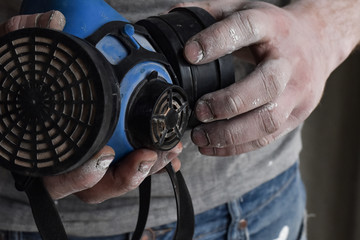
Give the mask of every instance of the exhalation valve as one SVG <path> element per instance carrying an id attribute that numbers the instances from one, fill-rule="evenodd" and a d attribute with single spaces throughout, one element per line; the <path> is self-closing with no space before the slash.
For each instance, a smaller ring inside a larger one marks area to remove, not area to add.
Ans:
<path id="1" fill-rule="evenodd" d="M 185 91 L 181 87 L 167 83 L 162 79 L 158 77 L 157 72 L 153 72 L 146 81 L 143 82 L 129 107 L 128 120 L 127 122 L 129 131 L 128 133 L 130 140 L 136 147 L 147 146 L 166 151 L 172 149 L 181 139 L 183 134 L 186 129 L 189 118 L 190 110 Z"/>

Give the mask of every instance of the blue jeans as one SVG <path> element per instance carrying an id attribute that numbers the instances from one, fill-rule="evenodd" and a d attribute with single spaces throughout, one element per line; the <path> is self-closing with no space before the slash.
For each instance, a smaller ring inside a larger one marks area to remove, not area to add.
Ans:
<path id="1" fill-rule="evenodd" d="M 197 215 L 195 219 L 196 225 L 194 237 L 195 240 L 306 240 L 305 227 L 305 209 L 306 195 L 300 175 L 297 163 L 286 171 L 270 181 L 265 183 L 246 194 L 239 199 L 227 203 L 205 212 Z M 171 240 L 177 223 L 171 223 L 161 226 L 145 230 L 143 239 Z M 39 240 L 41 239 L 37 233 L 16 232 L 0 232 L 0 240 Z M 123 234 L 118 236 L 106 237 L 80 238 L 76 237 L 70 237 L 69 240 L 127 240 L 131 239 L 131 234 Z"/>

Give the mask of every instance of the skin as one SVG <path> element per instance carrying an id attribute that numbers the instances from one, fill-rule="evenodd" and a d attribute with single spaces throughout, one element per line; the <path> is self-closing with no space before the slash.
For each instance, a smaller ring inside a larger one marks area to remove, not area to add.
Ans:
<path id="1" fill-rule="evenodd" d="M 298 0 L 283 8 L 278 7 L 264 2 L 233 0 L 220 0 L 206 1 L 180 4 L 175 7 L 198 6 L 204 8 L 216 18 L 218 22 L 196 35 L 188 41 L 184 51 L 184 56 L 190 63 L 197 64 L 205 63 L 230 53 L 256 65 L 255 70 L 245 78 L 226 88 L 203 96 L 196 104 L 196 116 L 203 124 L 192 130 L 192 139 L 202 154 L 213 156 L 224 156 L 235 155 L 258 149 L 267 145 L 300 125 L 310 114 L 318 104 L 323 93 L 326 81 L 333 70 L 342 63 L 358 44 L 360 39 L 360 14 L 360 0 L 343 0 L 339 1 L 327 0 Z"/>
<path id="2" fill-rule="evenodd" d="M 180 162 L 177 156 L 182 152 L 182 145 L 180 142 L 175 148 L 168 152 L 157 152 L 146 149 L 139 149 L 134 151 L 121 160 L 119 164 L 109 167 L 110 164 L 114 158 L 114 151 L 111 147 L 106 146 L 82 166 L 70 172 L 55 176 L 49 176 L 44 178 L 44 184 L 53 199 L 60 199 L 72 194 L 75 195 L 85 202 L 95 204 L 124 194 L 138 187 L 146 177 L 159 171 L 171 161 L 175 171 L 180 170 Z M 57 30 L 62 30 L 66 24 L 65 17 L 59 11 L 52 11 L 40 14 L 15 16 L 0 25 L 0 36 L 12 31 L 23 28 L 36 27 L 50 28 Z"/>

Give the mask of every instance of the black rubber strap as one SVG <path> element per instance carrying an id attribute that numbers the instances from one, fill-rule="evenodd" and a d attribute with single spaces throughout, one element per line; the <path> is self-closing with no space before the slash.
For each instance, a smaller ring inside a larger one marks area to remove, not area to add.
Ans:
<path id="1" fill-rule="evenodd" d="M 173 186 L 177 207 L 177 225 L 173 240 L 191 240 L 193 236 L 194 232 L 195 223 L 194 216 L 194 212 L 191 197 L 184 179 L 180 171 L 175 173 L 170 162 L 166 167 L 166 169 L 171 179 Z"/>
<path id="2" fill-rule="evenodd" d="M 36 178 L 19 175 L 13 173 L 14 178 L 16 183 L 16 188 L 20 191 L 25 191 L 29 200 L 32 210 L 34 219 L 40 234 L 43 240 L 68 240 L 67 236 L 60 217 L 53 200 L 44 186 L 43 182 L 41 178 Z"/>
<path id="3" fill-rule="evenodd" d="M 144 231 L 146 224 L 148 216 L 150 206 L 151 190 L 151 176 L 149 176 L 139 185 L 140 203 L 137 224 L 134 232 L 132 238 L 132 240 L 140 240 Z"/>
<path id="4" fill-rule="evenodd" d="M 41 178 L 34 178 L 13 173 L 16 184 L 16 188 L 20 191 L 25 191 L 28 197 L 33 214 L 34 219 L 40 234 L 43 240 L 68 240 L 65 230 L 60 217 L 53 200 L 46 189 Z M 178 219 L 176 229 L 173 240 L 191 240 L 194 232 L 194 213 L 191 198 L 184 179 L 180 171 L 175 173 L 170 162 L 166 167 L 172 183 L 177 207 L 177 217 Z M 151 194 L 151 177 L 147 177 L 139 187 L 140 195 L 140 205 L 137 225 L 132 237 L 132 240 L 140 240 L 146 225 L 149 211 Z"/>
<path id="5" fill-rule="evenodd" d="M 12 173 L 15 180 L 16 187 L 19 191 L 23 191 L 26 193 L 29 200 L 33 215 L 36 225 L 43 240 L 68 240 L 68 238 L 64 228 L 60 217 L 53 200 L 44 186 L 42 179 L 29 177 Z M 140 200 L 138 220 L 136 228 L 132 238 L 132 240 L 140 240 L 146 225 L 149 210 L 151 193 L 151 178 L 149 175 L 139 187 L 140 195 Z"/>
<path id="6" fill-rule="evenodd" d="M 194 232 L 194 226 L 195 224 L 193 207 L 191 197 L 187 187 L 184 178 L 179 170 L 176 174 L 170 162 L 165 168 L 171 180 L 173 188 L 176 201 L 177 211 L 177 224 L 173 240 L 191 240 L 193 236 Z M 151 180 L 148 176 L 140 186 L 139 190 L 140 196 L 140 208 L 138 218 L 137 226 L 135 232 L 133 233 L 132 240 L 140 240 L 146 225 L 150 205 L 151 191 Z"/>

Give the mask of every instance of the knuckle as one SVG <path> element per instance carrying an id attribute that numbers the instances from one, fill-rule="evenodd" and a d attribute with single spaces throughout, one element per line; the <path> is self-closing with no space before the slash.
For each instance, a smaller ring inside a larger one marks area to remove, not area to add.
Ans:
<path id="1" fill-rule="evenodd" d="M 282 122 L 278 116 L 278 115 L 275 109 L 277 106 L 277 104 L 275 103 L 270 103 L 260 109 L 259 111 L 259 115 L 260 123 L 262 129 L 266 134 L 270 134 L 275 132 L 280 129 L 281 123 Z"/>
<path id="2" fill-rule="evenodd" d="M 235 145 L 235 139 L 233 131 L 229 130 L 231 129 L 226 129 L 224 132 L 224 144 L 223 144 L 224 146 L 222 147 L 227 146 Z"/>
<path id="3" fill-rule="evenodd" d="M 223 148 L 231 147 L 235 145 L 237 145 L 241 138 L 241 134 L 235 124 L 230 120 L 231 121 L 221 121 L 216 124 L 218 125 L 213 125 L 210 129 L 209 127 L 209 132 L 211 143 L 210 145 L 213 147 L 220 148 L 225 149 Z"/>
<path id="4" fill-rule="evenodd" d="M 250 11 L 239 11 L 233 14 L 232 17 L 234 21 L 233 21 L 236 25 L 243 37 L 249 41 L 252 41 L 257 40 L 260 32 L 258 27 L 257 27 L 255 15 L 253 13 L 252 15 L 253 10 L 248 10 Z"/>
<path id="5" fill-rule="evenodd" d="M 12 17 L 6 21 L 4 27 L 5 27 L 5 31 L 6 33 L 14 31 L 19 29 L 20 17 L 21 16 L 15 16 L 13 17 Z"/>
<path id="6" fill-rule="evenodd" d="M 291 67 L 288 61 L 284 59 L 273 59 L 267 61 L 267 62 L 258 66 L 259 76 L 260 76 L 260 80 L 263 86 L 264 92 L 268 100 L 272 100 L 276 98 L 283 92 L 286 87 L 291 75 Z"/>
<path id="7" fill-rule="evenodd" d="M 283 90 L 285 88 L 284 87 L 281 80 L 277 74 L 271 68 L 261 67 L 259 68 L 260 74 L 260 79 L 262 82 L 264 89 L 266 95 L 268 100 L 272 100 L 279 96 Z"/>
<path id="8" fill-rule="evenodd" d="M 240 109 L 244 106 L 244 102 L 241 97 L 237 94 L 235 94 L 230 91 L 226 91 L 225 99 L 225 103 L 224 106 L 227 112 L 232 116 L 234 116 L 240 113 Z"/>

